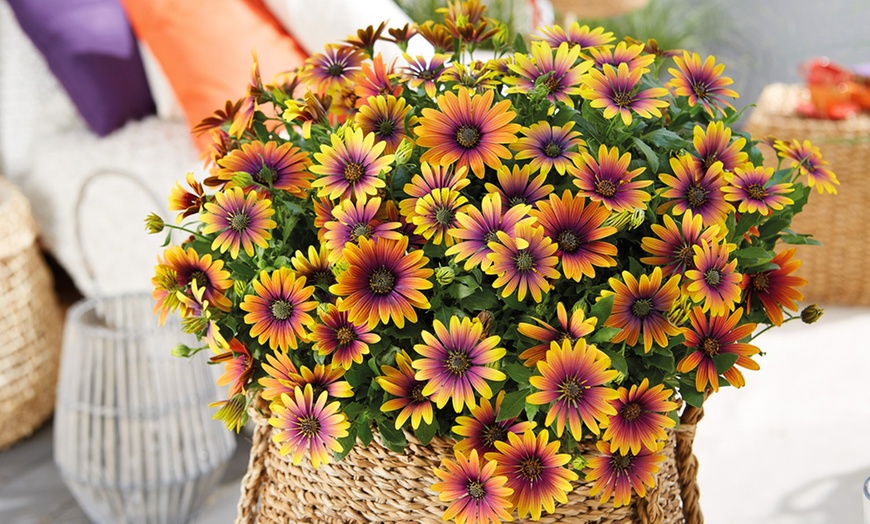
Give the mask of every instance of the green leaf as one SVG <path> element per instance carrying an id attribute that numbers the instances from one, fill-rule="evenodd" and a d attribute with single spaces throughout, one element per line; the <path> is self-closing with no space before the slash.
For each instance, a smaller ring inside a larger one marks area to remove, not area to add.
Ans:
<path id="1" fill-rule="evenodd" d="M 760 238 L 771 238 L 780 233 L 790 226 L 791 222 L 790 218 L 780 217 L 772 218 L 759 226 Z"/>
<path id="2" fill-rule="evenodd" d="M 398 453 L 402 453 L 407 445 L 407 440 L 406 440 L 403 432 L 395 429 L 394 425 L 390 423 L 392 421 L 378 421 L 378 429 L 381 435 L 381 442 L 384 446 L 393 451 Z"/>
<path id="3" fill-rule="evenodd" d="M 513 46 L 513 50 L 517 53 L 523 54 L 527 54 L 527 49 L 525 41 L 522 34 L 518 33 L 514 40 Z"/>
<path id="4" fill-rule="evenodd" d="M 516 392 L 507 393 L 500 407 L 496 421 L 504 421 L 518 416 L 522 412 L 526 405 L 526 399 L 527 393 L 524 391 L 514 391 Z"/>
<path id="5" fill-rule="evenodd" d="M 621 328 L 609 327 L 603 327 L 595 332 L 595 334 L 591 337 L 590 342 L 599 344 L 602 343 L 609 342 L 615 335 L 621 331 Z"/>
<path id="6" fill-rule="evenodd" d="M 504 369 L 511 378 L 520 385 L 524 385 L 528 384 L 533 370 L 518 363 L 511 363 L 506 365 Z"/>
<path id="7" fill-rule="evenodd" d="M 423 445 L 428 445 L 431 440 L 437 432 L 439 428 L 438 418 L 433 418 L 432 424 L 427 424 L 423 423 L 413 432 Z"/>
<path id="8" fill-rule="evenodd" d="M 738 355 L 734 353 L 722 353 L 711 357 L 715 365 L 718 374 L 722 374 L 732 368 L 738 359 Z"/>
<path id="9" fill-rule="evenodd" d="M 461 300 L 470 296 L 474 295 L 479 286 L 472 287 L 465 284 L 454 282 L 448 288 L 448 292 L 450 295 L 458 300 Z"/>
<path id="10" fill-rule="evenodd" d="M 733 254 L 736 258 L 746 260 L 768 260 L 773 259 L 771 255 L 766 249 L 756 246 L 752 246 L 735 251 Z"/>
<path id="11" fill-rule="evenodd" d="M 675 361 L 673 356 L 670 352 L 664 353 L 649 353 L 643 357 L 644 361 L 656 368 L 666 371 L 673 371 L 675 368 Z"/>
<path id="12" fill-rule="evenodd" d="M 781 237 L 781 241 L 787 244 L 798 245 L 814 245 L 819 246 L 823 243 L 810 237 L 811 235 L 800 234 L 790 233 L 791 234 L 786 234 Z"/>
<path id="13" fill-rule="evenodd" d="M 656 129 L 643 136 L 644 141 L 651 143 L 660 148 L 670 150 L 678 150 L 686 148 L 689 142 L 676 133 L 668 129 L 660 128 L 661 129 Z"/>
<path id="14" fill-rule="evenodd" d="M 614 295 L 609 295 L 597 301 L 591 308 L 591 315 L 598 318 L 598 325 L 602 325 L 610 316 L 612 310 Z"/>
<path id="15" fill-rule="evenodd" d="M 533 421 L 535 416 L 539 411 L 542 406 L 541 405 L 526 403 L 525 407 L 525 411 L 526 415 L 528 421 Z"/>
<path id="16" fill-rule="evenodd" d="M 345 415 L 350 421 L 354 421 L 358 416 L 365 408 L 361 403 L 357 402 L 353 402 L 348 405 L 342 410 Z"/>
<path id="17" fill-rule="evenodd" d="M 366 447 L 371 443 L 373 439 L 373 435 L 370 422 L 367 416 L 363 416 L 362 419 L 363 419 L 358 426 L 357 431 L 357 435 L 364 448 Z"/>
<path id="18" fill-rule="evenodd" d="M 657 172 L 659 167 L 659 159 L 655 152 L 644 142 L 637 137 L 633 137 L 632 140 L 635 145 L 644 156 L 646 158 L 650 171 Z"/>
<path id="19" fill-rule="evenodd" d="M 628 376 L 628 366 L 622 350 L 617 351 L 607 348 L 600 348 L 611 360 L 611 367 L 622 374 Z"/>
<path id="20" fill-rule="evenodd" d="M 704 395 L 702 392 L 698 392 L 695 387 L 694 381 L 681 380 L 680 384 L 679 393 L 683 400 L 690 405 L 697 408 L 701 408 L 704 401 Z M 690 376 L 685 378 L 691 378 Z"/>
<path id="21" fill-rule="evenodd" d="M 470 311 L 477 311 L 490 310 L 494 308 L 498 305 L 498 300 L 494 292 L 485 292 L 481 291 L 460 299 L 460 304 L 463 309 Z"/>

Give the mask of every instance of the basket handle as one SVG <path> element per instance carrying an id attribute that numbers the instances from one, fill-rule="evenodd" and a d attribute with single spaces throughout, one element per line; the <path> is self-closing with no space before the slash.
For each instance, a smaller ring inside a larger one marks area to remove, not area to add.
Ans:
<path id="1" fill-rule="evenodd" d="M 140 179 L 130 172 L 119 168 L 106 168 L 94 172 L 87 176 L 79 187 L 74 205 L 73 222 L 73 231 L 75 243 L 80 255 L 82 265 L 90 281 L 95 295 L 101 295 L 99 283 L 96 277 L 96 273 L 84 247 L 81 223 L 81 214 L 86 190 L 96 179 L 107 177 L 119 177 L 134 183 L 140 189 L 156 204 L 156 209 L 162 209 L 163 205 L 153 190 Z"/>

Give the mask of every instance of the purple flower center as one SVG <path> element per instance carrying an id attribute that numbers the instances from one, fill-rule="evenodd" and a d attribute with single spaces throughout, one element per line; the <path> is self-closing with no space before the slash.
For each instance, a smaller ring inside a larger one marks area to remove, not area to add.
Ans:
<path id="1" fill-rule="evenodd" d="M 534 267 L 534 259 L 530 253 L 525 249 L 521 249 L 523 250 L 519 250 L 514 258 L 515 266 L 518 271 L 531 271 Z"/>
<path id="2" fill-rule="evenodd" d="M 611 465 L 615 471 L 624 471 L 630 469 L 633 461 L 633 456 L 629 454 L 630 455 L 623 455 L 617 452 L 612 455 L 611 461 Z"/>
<path id="3" fill-rule="evenodd" d="M 613 93 L 613 100 L 614 104 L 621 108 L 630 107 L 633 101 L 633 97 L 630 92 L 617 91 Z"/>
<path id="4" fill-rule="evenodd" d="M 348 162 L 345 166 L 343 170 L 343 174 L 348 182 L 353 183 L 358 181 L 362 178 L 364 171 L 363 167 L 361 164 L 354 162 Z"/>
<path id="5" fill-rule="evenodd" d="M 446 206 L 441 206 L 436 210 L 435 215 L 435 220 L 439 226 L 447 226 L 452 225 L 454 220 L 455 216 L 454 210 Z"/>
<path id="6" fill-rule="evenodd" d="M 358 238 L 363 237 L 370 238 L 372 233 L 372 227 L 367 223 L 357 223 L 351 228 L 350 233 L 351 241 L 358 244 Z"/>
<path id="7" fill-rule="evenodd" d="M 507 435 L 506 429 L 497 423 L 491 425 L 485 426 L 482 432 L 482 440 L 487 449 L 495 449 L 494 443 L 498 441 L 504 441 Z"/>
<path id="8" fill-rule="evenodd" d="M 617 188 L 613 181 L 604 179 L 606 180 L 598 180 L 595 186 L 596 192 L 600 195 L 606 198 L 612 197 L 616 194 Z"/>
<path id="9" fill-rule="evenodd" d="M 326 73 L 330 76 L 335 77 L 341 76 L 344 72 L 346 67 L 343 63 L 334 62 L 329 65 L 326 69 Z"/>
<path id="10" fill-rule="evenodd" d="M 692 186 L 687 190 L 686 195 L 687 200 L 690 207 L 695 208 L 700 207 L 707 202 L 707 190 L 698 184 Z"/>
<path id="11" fill-rule="evenodd" d="M 336 339 L 341 346 L 346 346 L 355 340 L 356 336 L 355 330 L 351 327 L 347 326 L 343 326 L 337 330 L 336 335 Z"/>
<path id="12" fill-rule="evenodd" d="M 573 253 L 579 248 L 582 242 L 575 232 L 571 230 L 564 230 L 557 234 L 556 240 L 561 250 L 567 253 Z"/>
<path id="13" fill-rule="evenodd" d="M 395 285 L 395 275 L 390 271 L 384 267 L 380 267 L 372 272 L 369 278 L 369 287 L 374 294 L 381 295 L 385 295 L 392 291 Z"/>
<path id="14" fill-rule="evenodd" d="M 508 198 L 508 202 L 509 206 L 513 207 L 513 206 L 526 204 L 527 202 L 526 196 L 521 194 L 519 195 L 515 195 Z"/>
<path id="15" fill-rule="evenodd" d="M 630 309 L 633 314 L 638 318 L 643 319 L 650 315 L 653 311 L 653 307 L 651 299 L 646 298 L 642 299 L 635 300 Z"/>
<path id="16" fill-rule="evenodd" d="M 486 494 L 484 486 L 480 481 L 476 480 L 470 480 L 467 485 L 467 491 L 470 497 L 476 500 L 480 500 L 484 498 Z"/>
<path id="17" fill-rule="evenodd" d="M 555 73 L 551 73 L 544 81 L 543 84 L 550 94 L 560 90 L 561 84 L 561 78 L 556 77 Z"/>
<path id="18" fill-rule="evenodd" d="M 497 234 L 497 230 L 490 230 L 485 234 L 483 238 L 483 242 L 487 244 L 490 242 L 498 241 Z"/>
<path id="19" fill-rule="evenodd" d="M 384 118 L 378 122 L 377 130 L 377 134 L 382 137 L 391 137 L 396 130 L 396 126 L 394 122 L 390 119 Z"/>
<path id="20" fill-rule="evenodd" d="M 456 132 L 456 142 L 462 147 L 466 149 L 472 149 L 479 143 L 481 134 L 478 128 L 468 125 L 462 125 Z"/>
<path id="21" fill-rule="evenodd" d="M 435 72 L 431 70 L 427 69 L 419 72 L 418 75 L 419 78 L 425 81 L 430 81 L 434 79 L 435 77 Z"/>
<path id="22" fill-rule="evenodd" d="M 694 268 L 694 253 L 692 247 L 684 245 L 676 252 L 675 257 L 678 262 L 686 268 Z"/>
<path id="23" fill-rule="evenodd" d="M 252 177 L 257 183 L 265 185 L 275 180 L 275 171 L 270 167 L 264 164 L 258 171 L 252 174 Z"/>
<path id="24" fill-rule="evenodd" d="M 310 416 L 299 417 L 297 420 L 297 430 L 300 434 L 309 439 L 316 437 L 319 433 L 320 429 L 320 423 L 318 419 L 309 415 Z"/>
<path id="25" fill-rule="evenodd" d="M 758 273 L 752 277 L 752 284 L 755 290 L 761 292 L 767 292 L 768 290 L 770 280 L 769 277 L 766 273 Z"/>
<path id="26" fill-rule="evenodd" d="M 246 213 L 241 212 L 237 213 L 230 214 L 229 219 L 229 225 L 231 229 L 237 232 L 241 232 L 245 231 L 248 227 L 250 223 L 250 216 Z"/>
<path id="27" fill-rule="evenodd" d="M 531 483 L 532 483 L 539 479 L 543 471 L 543 466 L 539 457 L 535 456 L 529 457 L 522 460 L 519 466 L 518 471 L 519 475 Z"/>
<path id="28" fill-rule="evenodd" d="M 716 287 L 720 284 L 721 280 L 721 274 L 719 270 L 715 269 L 708 269 L 704 274 L 704 280 L 709 286 Z"/>
<path id="29" fill-rule="evenodd" d="M 190 278 L 191 282 L 195 281 L 200 289 L 207 287 L 209 283 L 209 280 L 207 276 L 202 270 L 196 270 L 191 273 Z"/>
<path id="30" fill-rule="evenodd" d="M 410 395 L 412 399 L 416 402 L 423 402 L 427 400 L 427 399 L 422 393 L 425 386 L 423 383 L 418 382 L 412 389 Z"/>
<path id="31" fill-rule="evenodd" d="M 713 338 L 708 337 L 703 339 L 700 346 L 702 351 L 707 355 L 712 357 L 719 354 L 720 345 L 719 341 Z"/>
<path id="32" fill-rule="evenodd" d="M 543 154 L 549 158 L 556 158 L 562 155 L 562 147 L 558 144 L 553 141 L 549 141 L 543 149 Z"/>
<path id="33" fill-rule="evenodd" d="M 748 196 L 752 199 L 758 200 L 762 200 L 768 196 L 768 193 L 766 189 L 763 185 L 756 183 L 749 185 L 746 189 Z"/>
<path id="34" fill-rule="evenodd" d="M 467 353 L 467 352 L 460 350 L 450 350 L 445 361 L 445 366 L 448 372 L 457 376 L 462 376 L 471 366 L 471 362 Z"/>
<path id="35" fill-rule="evenodd" d="M 286 300 L 282 299 L 279 299 L 272 302 L 270 309 L 273 317 L 278 320 L 285 320 L 290 317 L 294 309 L 293 304 Z"/>
<path id="36" fill-rule="evenodd" d="M 707 98 L 708 94 L 708 84 L 700 82 L 696 82 L 692 84 L 692 88 L 693 92 L 697 98 L 702 99 Z"/>
<path id="37" fill-rule="evenodd" d="M 582 397 L 583 391 L 586 388 L 575 378 L 569 377 L 560 384 L 560 389 L 562 396 L 572 403 L 577 402 Z"/>
<path id="38" fill-rule="evenodd" d="M 640 405 L 634 401 L 623 406 L 621 410 L 621 414 L 624 420 L 628 421 L 632 421 L 637 419 L 642 413 L 642 409 Z"/>

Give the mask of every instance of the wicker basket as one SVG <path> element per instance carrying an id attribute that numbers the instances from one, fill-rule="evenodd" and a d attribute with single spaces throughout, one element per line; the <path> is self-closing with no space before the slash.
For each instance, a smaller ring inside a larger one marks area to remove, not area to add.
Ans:
<path id="1" fill-rule="evenodd" d="M 375 438 L 366 449 L 358 445 L 341 461 L 314 469 L 305 461 L 294 467 L 289 456 L 281 456 L 271 437 L 277 430 L 269 426 L 265 416 L 252 409 L 251 416 L 255 426 L 248 470 L 242 482 L 242 491 L 236 524 L 265 524 L 306 523 L 353 524 L 365 522 L 416 524 L 441 524 L 447 504 L 440 502 L 429 486 L 438 481 L 432 470 L 439 466 L 441 457 L 452 457 L 452 442 L 437 437 L 427 446 L 423 446 L 412 435 L 405 433 L 409 444 L 404 454 L 397 454 L 380 445 Z M 697 462 L 691 451 L 695 425 L 704 411 L 689 407 L 684 411 L 679 431 L 671 434 L 665 450 L 667 458 L 657 477 L 657 486 L 642 499 L 635 497 L 630 505 L 614 509 L 612 503 L 599 504 L 598 498 L 589 498 L 590 484 L 578 480 L 568 498 L 568 504 L 556 505 L 556 513 L 542 515 L 539 523 L 610 524 L 630 522 L 644 524 L 703 523 L 698 502 L 698 490 L 695 483 Z M 530 522 L 522 519 L 513 522 Z"/>
<path id="2" fill-rule="evenodd" d="M 870 133 L 870 115 L 864 114 L 854 118 L 838 121 L 803 118 L 796 115 L 795 108 L 807 93 L 800 85 L 771 84 L 765 88 L 745 128 L 757 140 L 772 136 L 780 140 L 807 139 L 820 149 L 823 157 L 840 180 L 839 195 L 820 195 L 814 190 L 802 213 L 794 218 L 792 229 L 801 233 L 812 233 L 824 246 L 798 246 L 796 257 L 804 262 L 797 274 L 807 279 L 810 283 L 802 289 L 806 301 L 833 304 L 870 305 L 870 272 L 849 272 L 848 278 L 843 277 L 843 268 L 863 267 L 870 254 L 870 241 L 864 229 L 870 221 Z M 767 161 L 775 164 L 775 151 L 761 144 Z"/>
<path id="3" fill-rule="evenodd" d="M 554 10 L 564 17 L 570 19 L 575 17 L 582 20 L 589 19 L 601 19 L 614 17 L 640 9 L 644 7 L 648 4 L 648 0 L 551 0 Z"/>
<path id="4" fill-rule="evenodd" d="M 53 411 L 62 329 L 62 317 L 53 287 L 53 279 L 36 243 L 37 229 L 32 217 L 29 203 L 10 181 L 0 178 L 0 250 L 0 296 L 4 302 L 0 315 L 0 331 L 3 335 L 0 344 L 0 450 L 29 435 L 45 421 Z"/>

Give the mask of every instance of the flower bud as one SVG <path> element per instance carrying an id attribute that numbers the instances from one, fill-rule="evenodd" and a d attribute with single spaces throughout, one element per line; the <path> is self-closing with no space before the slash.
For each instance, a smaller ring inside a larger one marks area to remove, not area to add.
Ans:
<path id="1" fill-rule="evenodd" d="M 453 281 L 455 276 L 453 269 L 449 267 L 440 267 L 436 269 L 435 274 L 436 281 L 442 286 L 446 286 L 450 285 Z"/>
<path id="2" fill-rule="evenodd" d="M 324 315 L 328 312 L 330 304 L 327 302 L 319 302 L 316 308 L 318 315 L 322 317 Z"/>
<path id="3" fill-rule="evenodd" d="M 635 229 L 639 227 L 644 223 L 645 219 L 645 211 L 642 209 L 635 209 L 631 214 L 629 218 L 629 229 Z"/>
<path id="4" fill-rule="evenodd" d="M 585 468 L 587 464 L 586 458 L 582 455 L 578 455 L 573 458 L 572 462 L 572 466 L 575 470 L 579 471 Z"/>
<path id="5" fill-rule="evenodd" d="M 542 317 L 546 317 L 550 312 L 550 307 L 544 304 L 540 303 L 535 306 L 535 312 L 537 316 Z"/>
<path id="6" fill-rule="evenodd" d="M 481 323 L 482 327 L 481 340 L 485 339 L 489 337 L 491 333 L 493 318 L 494 318 L 491 312 L 486 310 L 479 312 L 475 319 L 475 320 Z"/>
<path id="7" fill-rule="evenodd" d="M 192 348 L 184 344 L 177 344 L 171 351 L 172 356 L 177 357 L 187 357 L 191 356 L 192 352 Z"/>
<path id="8" fill-rule="evenodd" d="M 632 212 L 628 211 L 624 211 L 617 213 L 613 213 L 604 221 L 603 225 L 616 228 L 617 230 L 621 230 L 625 228 L 630 223 L 632 216 Z"/>
<path id="9" fill-rule="evenodd" d="M 243 171 L 238 171 L 233 174 L 231 179 L 232 183 L 237 186 L 242 187 L 246 187 L 252 184 L 253 180 L 252 176 L 248 173 Z"/>
<path id="10" fill-rule="evenodd" d="M 410 158 L 413 152 L 414 146 L 413 142 L 407 138 L 403 138 L 398 147 L 394 155 L 394 162 L 396 166 L 400 166 L 406 163 Z"/>
<path id="11" fill-rule="evenodd" d="M 802 321 L 807 324 L 811 324 L 817 321 L 824 314 L 824 310 L 815 304 L 811 304 L 803 309 L 800 316 Z"/>
<path id="12" fill-rule="evenodd" d="M 506 24 L 499 22 L 497 25 L 497 29 L 495 33 L 492 38 L 494 43 L 496 47 L 500 47 L 505 45 L 509 43 L 508 40 L 510 32 L 509 28 Z"/>
<path id="13" fill-rule="evenodd" d="M 192 317 L 183 318 L 181 322 L 183 332 L 190 334 L 199 334 L 206 330 L 208 326 L 208 319 L 200 316 L 190 316 Z"/>
<path id="14" fill-rule="evenodd" d="M 162 232 L 165 226 L 163 219 L 158 215 L 152 212 L 145 218 L 146 230 L 149 234 L 156 234 Z"/>
<path id="15" fill-rule="evenodd" d="M 222 421 L 228 429 L 234 430 L 238 433 L 247 421 L 247 400 L 244 394 L 238 393 L 228 400 L 212 404 L 210 406 L 221 406 L 219 410 L 214 414 L 213 419 Z"/>
<path id="16" fill-rule="evenodd" d="M 236 295 L 240 297 L 244 295 L 247 288 L 247 282 L 239 280 L 235 280 L 233 283 L 233 289 Z"/>

